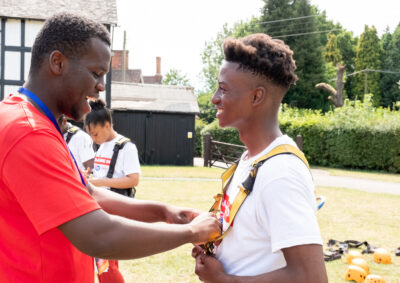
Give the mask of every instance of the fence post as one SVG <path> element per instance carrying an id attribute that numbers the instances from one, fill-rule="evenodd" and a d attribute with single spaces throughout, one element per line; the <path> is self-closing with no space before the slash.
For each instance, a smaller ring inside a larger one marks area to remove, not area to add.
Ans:
<path id="1" fill-rule="evenodd" d="M 204 136 L 204 150 L 203 154 L 204 160 L 204 167 L 209 167 L 211 162 L 211 137 L 210 133 L 206 133 Z"/>
<path id="2" fill-rule="evenodd" d="M 296 143 L 299 149 L 302 150 L 302 146 L 303 142 L 302 136 L 300 134 L 296 136 Z"/>

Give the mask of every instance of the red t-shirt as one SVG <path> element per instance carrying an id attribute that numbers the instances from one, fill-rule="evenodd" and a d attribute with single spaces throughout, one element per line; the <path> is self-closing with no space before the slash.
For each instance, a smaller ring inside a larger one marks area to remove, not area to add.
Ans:
<path id="1" fill-rule="evenodd" d="M 94 282 L 93 258 L 82 253 L 72 245 L 68 239 L 59 231 L 58 226 L 87 213 L 100 208 L 96 201 L 92 198 L 81 182 L 79 174 L 67 148 L 63 138 L 47 117 L 42 114 L 29 103 L 16 96 L 9 97 L 0 103 L 0 282 L 34 282 L 49 283 Z"/>

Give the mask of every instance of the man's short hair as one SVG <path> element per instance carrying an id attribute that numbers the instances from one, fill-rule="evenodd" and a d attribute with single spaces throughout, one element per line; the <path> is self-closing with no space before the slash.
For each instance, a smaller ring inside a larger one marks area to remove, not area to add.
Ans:
<path id="1" fill-rule="evenodd" d="M 225 58 L 225 61 L 239 63 L 239 69 L 250 72 L 255 75 L 264 77 L 287 89 L 297 81 L 297 76 L 294 71 L 296 70 L 296 64 L 292 57 L 294 52 L 281 40 L 273 39 L 266 34 L 260 33 L 258 34 L 252 34 L 242 38 L 237 39 L 229 38 L 226 39 L 223 46 Z"/>
<path id="2" fill-rule="evenodd" d="M 56 50 L 60 51 L 64 55 L 68 58 L 79 58 L 86 51 L 88 41 L 92 38 L 97 38 L 101 40 L 109 46 L 111 45 L 110 36 L 106 28 L 101 24 L 81 16 L 65 13 L 61 13 L 53 16 L 47 20 L 42 28 L 39 32 L 32 47 L 31 68 L 33 70 L 39 69 L 46 55 L 47 55 Z"/>

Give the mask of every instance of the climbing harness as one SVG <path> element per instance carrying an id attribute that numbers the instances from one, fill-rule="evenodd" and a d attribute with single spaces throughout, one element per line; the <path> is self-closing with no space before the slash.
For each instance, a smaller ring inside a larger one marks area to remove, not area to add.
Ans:
<path id="1" fill-rule="evenodd" d="M 348 253 L 348 249 L 351 248 L 358 248 L 362 246 L 365 246 L 361 253 L 364 254 L 373 254 L 377 247 L 371 245 L 366 241 L 362 242 L 354 240 L 350 240 L 340 241 L 332 239 L 331 238 L 328 242 L 328 251 L 324 251 L 324 257 L 325 261 L 331 261 L 333 260 L 340 259 L 343 254 Z"/>
<path id="2" fill-rule="evenodd" d="M 302 152 L 297 147 L 287 144 L 283 144 L 274 148 L 267 154 L 260 157 L 251 164 L 251 169 L 249 175 L 243 183 L 239 187 L 240 191 L 234 200 L 230 212 L 229 223 L 228 229 L 221 235 L 212 241 L 204 244 L 207 255 L 213 255 L 214 246 L 214 242 L 218 241 L 224 238 L 228 232 L 229 232 L 235 217 L 238 211 L 248 195 L 252 192 L 258 170 L 268 159 L 281 154 L 292 154 L 301 159 L 308 169 L 310 169 L 308 162 Z M 230 182 L 238 165 L 239 161 L 237 161 L 222 174 L 222 192 L 214 196 L 215 201 L 210 210 L 212 212 L 216 214 L 220 212 L 221 203 Z"/>

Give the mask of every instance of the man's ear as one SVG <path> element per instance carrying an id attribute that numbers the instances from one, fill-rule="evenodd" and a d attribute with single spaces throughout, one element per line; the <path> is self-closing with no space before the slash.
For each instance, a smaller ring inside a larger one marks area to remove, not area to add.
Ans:
<path id="1" fill-rule="evenodd" d="M 263 101 L 264 101 L 266 95 L 266 91 L 265 87 L 261 86 L 260 86 L 256 88 L 253 94 L 253 99 L 252 103 L 254 106 L 258 105 Z"/>
<path id="2" fill-rule="evenodd" d="M 51 53 L 49 57 L 49 65 L 51 72 L 55 75 L 61 75 L 63 72 L 65 68 L 66 59 L 68 59 L 59 51 L 56 50 L 52 52 Z"/>

